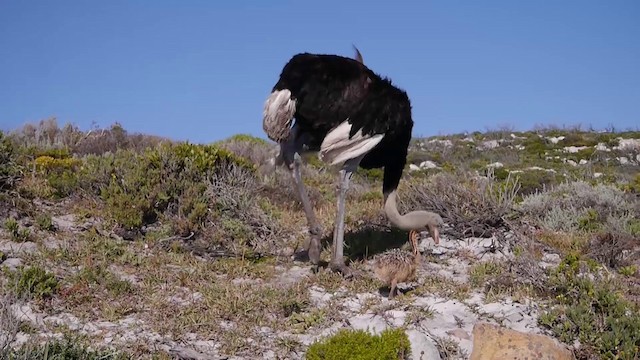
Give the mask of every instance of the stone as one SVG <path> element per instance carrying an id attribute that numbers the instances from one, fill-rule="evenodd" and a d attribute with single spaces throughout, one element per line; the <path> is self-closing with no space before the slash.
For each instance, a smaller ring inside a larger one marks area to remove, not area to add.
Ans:
<path id="1" fill-rule="evenodd" d="M 505 165 L 503 163 L 499 162 L 496 162 L 489 164 L 485 167 L 490 168 L 501 168 Z"/>
<path id="2" fill-rule="evenodd" d="M 480 147 L 483 149 L 493 149 L 498 147 L 499 146 L 499 142 L 496 140 L 491 140 L 487 141 L 484 141 L 481 145 Z"/>
<path id="3" fill-rule="evenodd" d="M 422 169 L 431 169 L 439 167 L 433 162 L 428 160 L 420 163 L 419 167 Z"/>
<path id="4" fill-rule="evenodd" d="M 575 359 L 572 352 L 556 340 L 544 335 L 536 334 L 529 334 L 487 323 L 479 322 L 474 325 L 473 332 L 473 350 L 471 353 L 470 360 L 486 360 L 497 359 L 504 360 L 519 359 L 556 360 Z"/>
<path id="5" fill-rule="evenodd" d="M 565 136 L 561 136 L 557 137 L 553 137 L 547 139 L 551 142 L 551 143 L 556 144 L 560 141 L 561 141 L 565 139 Z"/>
<path id="6" fill-rule="evenodd" d="M 22 259 L 18 258 L 9 258 L 2 262 L 2 266 L 6 266 L 10 271 L 14 271 L 16 270 L 23 265 L 23 263 Z"/>
<path id="7" fill-rule="evenodd" d="M 441 357 L 438 349 L 432 340 L 428 336 L 421 332 L 412 329 L 406 332 L 410 342 L 411 350 L 411 360 L 436 360 L 441 359 Z"/>
<path id="8" fill-rule="evenodd" d="M 352 328 L 356 330 L 365 330 L 375 335 L 379 334 L 388 328 L 387 322 L 381 316 L 368 313 L 358 315 L 349 319 L 349 324 L 350 322 Z"/>
<path id="9" fill-rule="evenodd" d="M 580 151 L 589 148 L 586 146 L 582 146 L 578 147 L 574 146 L 564 147 L 564 151 L 570 153 L 576 153 Z"/>
<path id="10" fill-rule="evenodd" d="M 76 217 L 72 214 L 67 214 L 69 215 L 56 216 L 52 216 L 52 222 L 59 230 L 64 231 L 72 231 L 75 226 Z"/>
<path id="11" fill-rule="evenodd" d="M 410 164 L 409 166 L 409 170 L 412 171 L 416 171 L 420 170 L 420 167 L 414 164 Z"/>
<path id="12" fill-rule="evenodd" d="M 27 254 L 35 253 L 39 249 L 36 243 L 28 241 L 26 242 L 1 241 L 0 242 L 0 251 L 6 254 L 14 254 L 14 255 L 26 253 Z"/>
<path id="13" fill-rule="evenodd" d="M 618 145 L 613 148 L 616 150 L 621 150 L 632 151 L 640 148 L 640 139 L 628 139 L 618 138 Z"/>
<path id="14" fill-rule="evenodd" d="M 463 329 L 453 329 L 446 332 L 446 333 L 451 336 L 456 337 L 460 339 L 471 340 L 471 336 Z"/>

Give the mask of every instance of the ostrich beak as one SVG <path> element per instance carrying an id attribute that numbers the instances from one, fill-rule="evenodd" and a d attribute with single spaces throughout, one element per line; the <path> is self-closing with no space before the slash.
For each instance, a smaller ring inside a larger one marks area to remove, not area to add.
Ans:
<path id="1" fill-rule="evenodd" d="M 429 228 L 429 232 L 432 238 L 433 238 L 436 245 L 439 245 L 440 240 L 438 228 L 434 226 L 430 226 Z"/>

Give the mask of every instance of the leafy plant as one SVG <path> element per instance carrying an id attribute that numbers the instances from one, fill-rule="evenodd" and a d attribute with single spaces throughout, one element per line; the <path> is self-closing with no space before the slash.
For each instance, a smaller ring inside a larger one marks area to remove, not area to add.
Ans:
<path id="1" fill-rule="evenodd" d="M 549 279 L 549 288 L 558 305 L 553 306 L 539 318 L 539 323 L 548 328 L 563 342 L 572 343 L 577 339 L 586 351 L 582 357 L 586 359 L 593 355 L 606 359 L 633 358 L 638 355 L 640 344 L 640 313 L 637 307 L 619 294 L 611 280 L 602 275 L 597 264 L 581 260 L 579 256 L 572 254 L 564 258 L 558 267 L 551 272 Z"/>
<path id="2" fill-rule="evenodd" d="M 53 274 L 47 272 L 39 266 L 34 266 L 27 268 L 22 268 L 16 273 L 12 274 L 13 286 L 16 293 L 21 296 L 26 296 L 35 299 L 43 299 L 51 297 L 58 290 L 58 283 Z"/>
<path id="3" fill-rule="evenodd" d="M 356 359 L 365 360 L 369 359 L 374 360 L 389 360 L 408 359 L 410 355 L 410 344 L 406 333 L 401 329 L 388 329 L 382 332 L 378 335 L 372 335 L 363 330 L 348 330 L 342 329 L 332 336 L 321 341 L 315 343 L 310 346 L 306 354 L 305 358 L 309 360 L 337 360 Z"/>

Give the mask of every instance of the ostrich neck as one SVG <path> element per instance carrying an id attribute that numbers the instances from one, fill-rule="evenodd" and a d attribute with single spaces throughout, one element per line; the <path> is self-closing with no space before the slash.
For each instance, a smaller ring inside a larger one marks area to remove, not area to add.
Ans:
<path id="1" fill-rule="evenodd" d="M 384 205 L 384 210 L 386 215 L 392 224 L 398 228 L 404 230 L 416 230 L 424 226 L 425 224 L 420 222 L 417 216 L 419 212 L 414 211 L 403 215 L 400 214 L 397 208 L 396 195 L 396 190 L 392 190 L 388 195 L 386 201 Z"/>

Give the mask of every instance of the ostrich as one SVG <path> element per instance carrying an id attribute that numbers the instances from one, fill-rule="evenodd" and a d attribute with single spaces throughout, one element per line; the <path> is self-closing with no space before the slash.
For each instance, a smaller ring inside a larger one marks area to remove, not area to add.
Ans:
<path id="1" fill-rule="evenodd" d="M 397 284 L 407 281 L 414 278 L 416 270 L 421 260 L 421 256 L 418 247 L 418 241 L 419 233 L 411 229 L 409 236 L 413 251 L 410 253 L 397 248 L 392 249 L 385 252 L 374 257 L 373 265 L 375 275 L 388 286 L 390 285 L 389 299 L 393 299 L 397 288 Z"/>
<path id="2" fill-rule="evenodd" d="M 327 164 L 339 167 L 339 186 L 330 269 L 349 277 L 354 273 L 345 265 L 343 248 L 344 234 L 345 198 L 353 172 L 359 167 L 366 169 L 384 168 L 383 189 L 384 211 L 392 225 L 402 230 L 425 230 L 435 214 L 424 211 L 416 211 L 403 215 L 399 214 L 396 203 L 396 192 L 403 173 L 413 126 L 410 101 L 406 92 L 393 85 L 389 79 L 379 76 L 363 64 L 361 55 L 356 47 L 356 60 L 336 55 L 303 53 L 295 54 L 283 68 L 278 80 L 264 104 L 263 117 L 263 129 L 269 138 L 279 144 L 279 153 L 274 160 L 275 165 L 285 164 L 290 170 L 306 216 L 310 237 L 307 252 L 311 264 L 318 265 L 320 256 L 320 239 L 322 228 L 315 215 L 301 177 L 302 154 L 306 152 L 318 153 L 319 158 Z"/>

